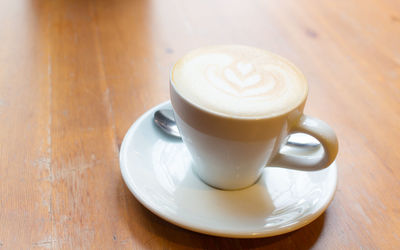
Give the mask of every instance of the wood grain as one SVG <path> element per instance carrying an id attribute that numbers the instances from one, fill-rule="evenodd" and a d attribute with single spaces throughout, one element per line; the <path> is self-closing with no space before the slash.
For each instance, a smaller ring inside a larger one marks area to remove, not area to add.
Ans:
<path id="1" fill-rule="evenodd" d="M 330 249 L 400 249 L 400 2 L 393 0 L 318 1 L 314 0 L 251 1 L 137 0 L 71 0 L 37 1 L 18 0 L 0 2 L 0 249 L 133 249 Z M 291 233 L 271 238 L 247 240 L 213 237 L 187 231 L 162 220 L 145 209 L 131 194 L 121 178 L 118 161 L 119 147 L 128 128 L 146 110 L 169 98 L 168 87 L 169 71 L 174 62 L 188 50 L 205 45 L 224 43 L 245 44 L 264 48 L 287 57 L 302 69 L 309 81 L 310 94 L 305 112 L 327 121 L 337 132 L 340 141 L 338 189 L 334 201 L 325 213 L 310 225 Z"/>

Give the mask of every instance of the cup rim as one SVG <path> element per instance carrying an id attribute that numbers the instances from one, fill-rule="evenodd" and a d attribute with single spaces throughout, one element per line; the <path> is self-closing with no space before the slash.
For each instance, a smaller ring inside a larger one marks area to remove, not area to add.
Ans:
<path id="1" fill-rule="evenodd" d="M 299 74 L 299 75 L 306 84 L 305 94 L 298 103 L 289 109 L 282 112 L 275 113 L 271 115 L 259 116 L 250 116 L 252 117 L 240 116 L 231 114 L 231 115 L 220 112 L 215 111 L 195 103 L 180 93 L 178 89 L 177 89 L 173 80 L 173 73 L 175 68 L 178 63 L 184 56 L 177 60 L 175 64 L 172 67 L 170 71 L 169 78 L 170 88 L 172 88 L 176 94 L 186 102 L 196 108 L 208 114 L 213 115 L 218 117 L 239 120 L 257 120 L 268 119 L 278 117 L 289 113 L 301 106 L 306 100 L 308 96 L 309 88 L 308 83 L 304 75 L 297 66 L 287 59 L 281 56 L 271 52 L 264 50 L 275 55 L 279 57 L 291 65 Z"/>

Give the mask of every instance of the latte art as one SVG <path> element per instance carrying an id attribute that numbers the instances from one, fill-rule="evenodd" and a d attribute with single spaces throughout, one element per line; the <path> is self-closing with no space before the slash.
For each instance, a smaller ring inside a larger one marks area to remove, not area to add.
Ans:
<path id="1" fill-rule="evenodd" d="M 250 117 L 262 117 L 279 114 L 291 109 L 303 101 L 307 93 L 307 86 L 304 78 L 300 71 L 286 59 L 263 50 L 244 46 L 218 46 L 202 48 L 191 52 L 178 61 L 172 72 L 172 82 L 179 93 L 195 104 L 211 111 L 231 116 Z"/>
<path id="2" fill-rule="evenodd" d="M 218 77 L 215 71 L 216 67 L 209 67 L 206 73 L 209 81 L 213 83 L 217 87 L 221 88 L 222 91 L 226 91 L 232 94 L 240 96 L 241 95 L 245 96 L 245 90 L 255 85 L 260 82 L 261 76 L 258 74 L 249 75 L 253 67 L 251 64 L 244 64 L 239 62 L 236 66 L 237 67 L 237 71 L 228 67 L 223 70 L 223 77 Z M 236 74 L 238 70 L 242 75 Z"/>
<path id="3" fill-rule="evenodd" d="M 239 61 L 236 65 L 236 71 L 231 65 L 223 70 L 223 72 L 217 72 L 217 66 L 213 65 L 209 66 L 206 70 L 206 79 L 221 91 L 238 97 L 264 97 L 276 95 L 281 90 L 285 87 L 282 83 L 285 77 L 284 72 L 280 72 L 280 68 L 273 65 L 264 65 L 264 70 L 263 74 L 253 72 L 253 64 L 245 64 Z"/>

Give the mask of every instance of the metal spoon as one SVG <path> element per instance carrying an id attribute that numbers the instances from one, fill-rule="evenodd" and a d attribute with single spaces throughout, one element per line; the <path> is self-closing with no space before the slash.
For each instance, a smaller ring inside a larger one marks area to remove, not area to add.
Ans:
<path id="1" fill-rule="evenodd" d="M 181 138 L 178 128 L 175 121 L 174 114 L 172 109 L 160 109 L 162 110 L 157 110 L 154 114 L 154 121 L 155 123 L 161 130 L 167 134 L 177 138 Z"/>
<path id="2" fill-rule="evenodd" d="M 172 109 L 162 109 L 154 112 L 154 122 L 163 132 L 176 138 L 181 138 L 178 128 L 175 121 L 174 114 Z M 286 143 L 287 146 L 301 147 L 305 149 L 315 149 L 320 147 L 320 142 L 313 137 L 306 134 L 300 133 L 296 133 L 290 135 Z"/>

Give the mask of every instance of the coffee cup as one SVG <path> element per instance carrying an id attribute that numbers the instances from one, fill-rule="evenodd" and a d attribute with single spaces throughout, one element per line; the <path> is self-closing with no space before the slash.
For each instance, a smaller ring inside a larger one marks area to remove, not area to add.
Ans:
<path id="1" fill-rule="evenodd" d="M 220 189 L 232 190 L 245 188 L 255 183 L 263 172 L 264 167 L 277 167 L 308 171 L 316 171 L 330 166 L 336 157 L 338 150 L 337 138 L 332 128 L 323 121 L 303 114 L 308 92 L 307 81 L 298 68 L 285 58 L 261 49 L 239 45 L 220 45 L 200 48 L 189 52 L 176 63 L 171 71 L 170 80 L 170 95 L 176 121 L 183 140 L 193 159 L 193 170 L 204 183 Z M 308 151 L 300 155 L 282 152 L 288 135 L 299 132 L 308 134 L 316 138 L 322 146 L 323 154 Z"/>

